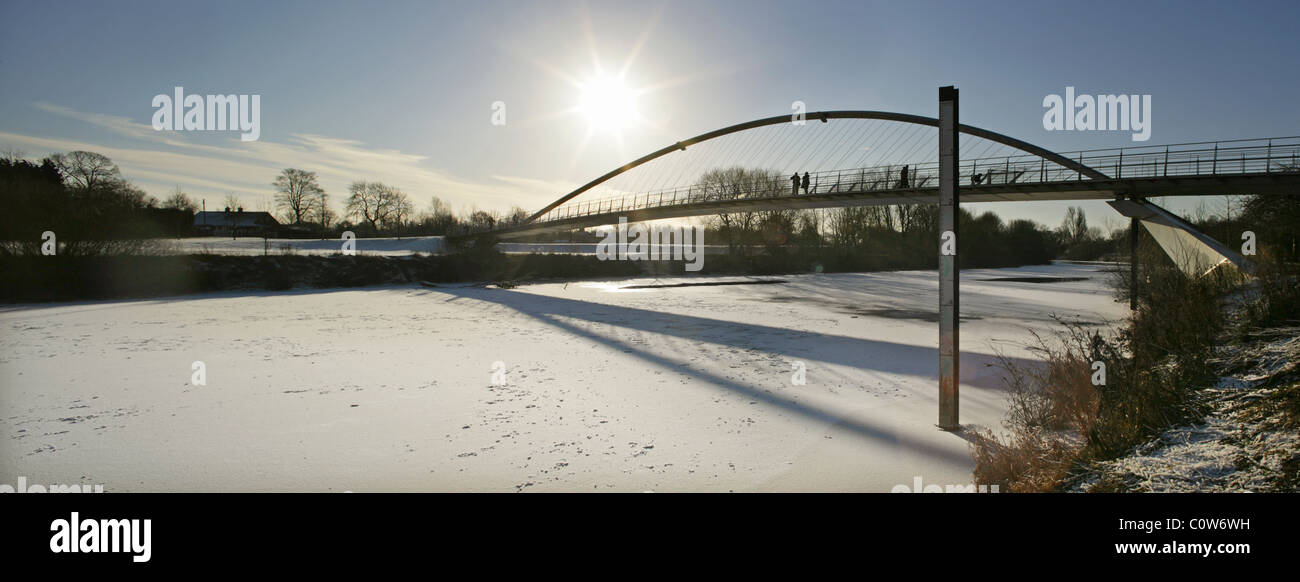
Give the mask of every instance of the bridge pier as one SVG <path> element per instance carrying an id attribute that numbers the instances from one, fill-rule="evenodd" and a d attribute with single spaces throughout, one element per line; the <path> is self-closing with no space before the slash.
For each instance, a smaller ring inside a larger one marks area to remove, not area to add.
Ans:
<path id="1" fill-rule="evenodd" d="M 957 256 L 957 235 L 959 219 L 958 136 L 959 129 L 958 112 L 958 91 L 953 85 L 939 88 L 939 227 L 940 231 L 939 252 L 939 293 L 940 297 L 939 316 L 939 427 L 945 430 L 959 430 L 959 264 Z"/>

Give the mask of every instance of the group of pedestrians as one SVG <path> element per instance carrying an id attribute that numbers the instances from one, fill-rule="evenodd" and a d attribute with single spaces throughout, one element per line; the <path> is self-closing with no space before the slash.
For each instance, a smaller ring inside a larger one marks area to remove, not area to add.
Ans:
<path id="1" fill-rule="evenodd" d="M 808 172 L 805 172 L 801 179 L 797 171 L 790 178 L 792 185 L 792 196 L 797 195 L 801 185 L 805 195 L 809 193 L 810 177 Z"/>
<path id="2" fill-rule="evenodd" d="M 808 172 L 803 172 L 802 178 L 797 171 L 790 178 L 792 196 L 798 195 L 801 187 L 806 195 L 809 193 L 810 183 L 810 176 Z M 912 180 L 909 179 L 909 165 L 902 166 L 896 188 L 901 189 L 912 188 Z M 972 181 L 976 184 L 980 183 L 973 178 Z"/>

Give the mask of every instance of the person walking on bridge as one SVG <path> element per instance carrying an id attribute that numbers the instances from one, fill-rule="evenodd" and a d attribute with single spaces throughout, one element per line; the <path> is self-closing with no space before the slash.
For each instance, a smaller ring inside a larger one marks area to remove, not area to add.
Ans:
<path id="1" fill-rule="evenodd" d="M 798 192 L 800 181 L 797 171 L 791 176 L 790 180 L 792 184 L 792 188 L 791 195 L 796 196 Z"/>
<path id="2" fill-rule="evenodd" d="M 802 178 L 802 186 L 805 195 L 809 193 L 810 179 L 809 172 L 805 172 Z"/>

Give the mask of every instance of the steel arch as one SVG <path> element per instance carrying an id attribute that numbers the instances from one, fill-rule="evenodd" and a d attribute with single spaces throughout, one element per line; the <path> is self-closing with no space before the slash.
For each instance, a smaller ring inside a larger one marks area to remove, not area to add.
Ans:
<path id="1" fill-rule="evenodd" d="M 689 146 L 737 132 L 791 121 L 791 114 L 765 118 L 717 129 L 667 146 L 633 161 L 607 173 L 568 193 L 529 217 L 524 224 L 531 223 L 548 212 L 596 186 L 634 168 L 675 151 L 683 151 Z M 1043 158 L 1093 179 L 1109 179 L 1107 175 L 1090 167 L 1064 157 L 1051 151 L 1015 138 L 980 128 L 962 124 L 958 129 L 963 133 L 997 142 Z M 852 110 L 809 112 L 804 119 L 827 121 L 831 119 L 864 119 L 892 121 L 938 127 L 939 119 L 917 115 L 878 111 Z"/>

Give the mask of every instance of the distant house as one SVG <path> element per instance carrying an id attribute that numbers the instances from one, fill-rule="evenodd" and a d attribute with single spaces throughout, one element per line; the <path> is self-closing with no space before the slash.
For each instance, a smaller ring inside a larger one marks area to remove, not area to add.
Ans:
<path id="1" fill-rule="evenodd" d="M 194 218 L 194 230 L 201 236 L 233 235 L 238 236 L 260 236 L 271 237 L 276 235 L 281 225 L 270 213 L 261 211 L 255 212 L 248 212 L 240 208 L 235 210 L 211 211 L 199 211 Z"/>

